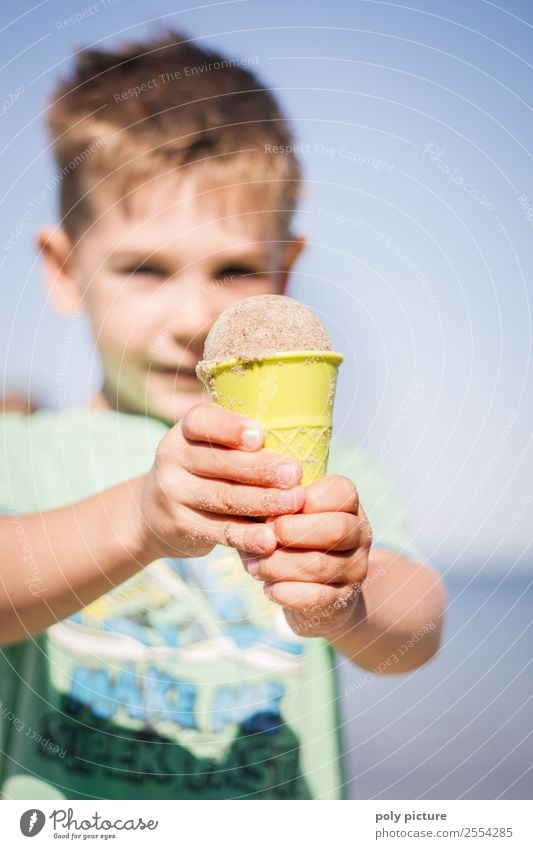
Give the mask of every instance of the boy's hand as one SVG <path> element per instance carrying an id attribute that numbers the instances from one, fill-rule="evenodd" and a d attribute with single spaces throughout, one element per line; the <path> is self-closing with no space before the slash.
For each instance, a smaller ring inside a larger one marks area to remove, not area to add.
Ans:
<path id="1" fill-rule="evenodd" d="M 159 442 L 153 467 L 143 479 L 140 498 L 141 514 L 141 547 L 146 561 L 163 556 L 200 556 L 206 554 L 217 544 L 224 544 L 250 554 L 261 555 L 273 552 L 277 544 L 273 529 L 263 523 L 254 522 L 252 517 L 267 517 L 296 512 L 304 505 L 305 489 L 298 485 L 303 471 L 297 462 L 262 448 L 264 436 L 258 423 L 211 403 L 201 403 L 192 408 Z"/>
<path id="2" fill-rule="evenodd" d="M 279 547 L 269 555 L 256 558 L 244 554 L 241 558 L 248 572 L 258 580 L 265 582 L 264 590 L 268 597 L 282 606 L 289 625 L 300 636 L 322 636 L 332 639 L 343 629 L 351 616 L 360 593 L 360 586 L 367 574 L 369 552 L 372 542 L 372 532 L 353 483 L 345 476 L 329 475 L 305 487 L 305 500 L 300 513 L 270 518 L 266 522 L 275 532 Z"/>

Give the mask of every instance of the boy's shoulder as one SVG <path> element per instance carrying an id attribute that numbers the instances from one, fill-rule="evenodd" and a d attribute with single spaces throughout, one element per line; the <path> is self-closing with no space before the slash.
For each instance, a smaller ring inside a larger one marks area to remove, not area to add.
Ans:
<path id="1" fill-rule="evenodd" d="M 87 497 L 103 489 L 146 472 L 152 464 L 158 443 L 168 429 L 167 425 L 152 418 L 109 410 L 94 410 L 86 408 L 74 408 L 62 411 L 42 409 L 28 415 L 11 411 L 0 416 L 0 509 L 11 508 L 22 512 L 51 509 Z"/>
<path id="2" fill-rule="evenodd" d="M 344 475 L 354 481 L 364 504 L 363 493 L 374 501 L 376 496 L 386 499 L 390 498 L 397 499 L 395 489 L 390 480 L 379 464 L 363 449 L 345 440 L 333 439 L 330 450 L 328 466 L 328 473 Z"/>
<path id="3" fill-rule="evenodd" d="M 378 462 L 357 446 L 351 445 L 345 440 L 333 439 L 331 446 L 327 473 L 344 475 L 354 483 L 358 491 L 360 501 L 372 527 L 374 549 L 382 548 L 397 551 L 414 560 L 423 561 L 424 556 L 412 536 L 408 514 L 396 486 L 382 469 Z"/>
<path id="4" fill-rule="evenodd" d="M 76 451 L 79 456 L 89 451 L 114 455 L 114 449 L 124 450 L 133 445 L 138 446 L 144 444 L 151 446 L 159 441 L 168 429 L 168 425 L 152 417 L 104 409 L 95 409 L 79 407 L 62 410 L 40 409 L 30 414 L 13 411 L 0 414 L 0 444 L 5 452 L 16 453 L 18 447 L 20 452 L 30 449 L 34 455 L 34 459 L 39 459 L 39 454 L 50 450 L 62 453 Z"/>

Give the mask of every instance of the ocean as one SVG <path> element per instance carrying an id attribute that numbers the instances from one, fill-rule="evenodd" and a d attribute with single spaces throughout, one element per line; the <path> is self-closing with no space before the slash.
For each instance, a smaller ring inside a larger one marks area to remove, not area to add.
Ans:
<path id="1" fill-rule="evenodd" d="M 533 578 L 467 578 L 445 580 L 448 599 L 443 645 L 438 655 L 418 670 L 403 675 L 375 676 L 367 682 L 365 672 L 340 656 L 337 661 L 348 785 L 347 794 L 350 799 L 531 799 L 533 795 Z"/>

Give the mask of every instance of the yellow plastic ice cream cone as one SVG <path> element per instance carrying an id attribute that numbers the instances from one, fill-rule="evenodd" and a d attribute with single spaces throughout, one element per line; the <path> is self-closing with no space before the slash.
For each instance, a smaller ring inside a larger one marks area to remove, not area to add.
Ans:
<path id="1" fill-rule="evenodd" d="M 203 362 L 198 373 L 208 392 L 211 400 L 232 411 L 257 420 L 265 431 L 265 447 L 274 452 L 295 458 L 301 463 L 303 470 L 302 484 L 306 485 L 326 474 L 332 427 L 332 415 L 338 367 L 343 360 L 342 354 L 329 351 L 288 351 L 259 359 L 249 360 L 232 359 L 220 362 Z"/>

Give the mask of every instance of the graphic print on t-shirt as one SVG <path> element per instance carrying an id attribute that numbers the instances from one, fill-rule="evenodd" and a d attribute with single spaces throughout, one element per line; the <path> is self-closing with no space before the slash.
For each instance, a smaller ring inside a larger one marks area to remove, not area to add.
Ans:
<path id="1" fill-rule="evenodd" d="M 122 757 L 121 777 L 125 782 L 138 780 L 136 774 L 169 773 L 175 788 L 220 792 L 220 784 L 226 781 L 230 795 L 242 794 L 248 796 L 260 791 L 284 797 L 290 781 L 290 798 L 306 795 L 298 764 L 298 740 L 282 720 L 282 708 L 302 673 L 303 643 L 288 627 L 280 608 L 266 600 L 261 585 L 246 575 L 236 551 L 220 546 L 203 558 L 157 561 L 75 615 L 47 630 L 51 683 L 61 696 L 65 714 L 77 723 L 50 714 L 46 719 L 48 735 L 67 752 L 78 753 L 64 764 L 68 768 L 97 773 L 103 771 L 92 756 L 99 731 L 111 728 L 106 747 L 98 746 L 107 765 L 115 771 Z M 160 748 L 159 759 L 138 754 L 138 763 L 130 750 L 135 740 L 151 743 L 152 755 Z M 182 763 L 163 757 L 170 744 L 179 747 Z M 279 756 L 284 756 L 290 771 L 285 770 Z M 274 765 L 272 753 L 277 750 L 278 763 Z"/>

